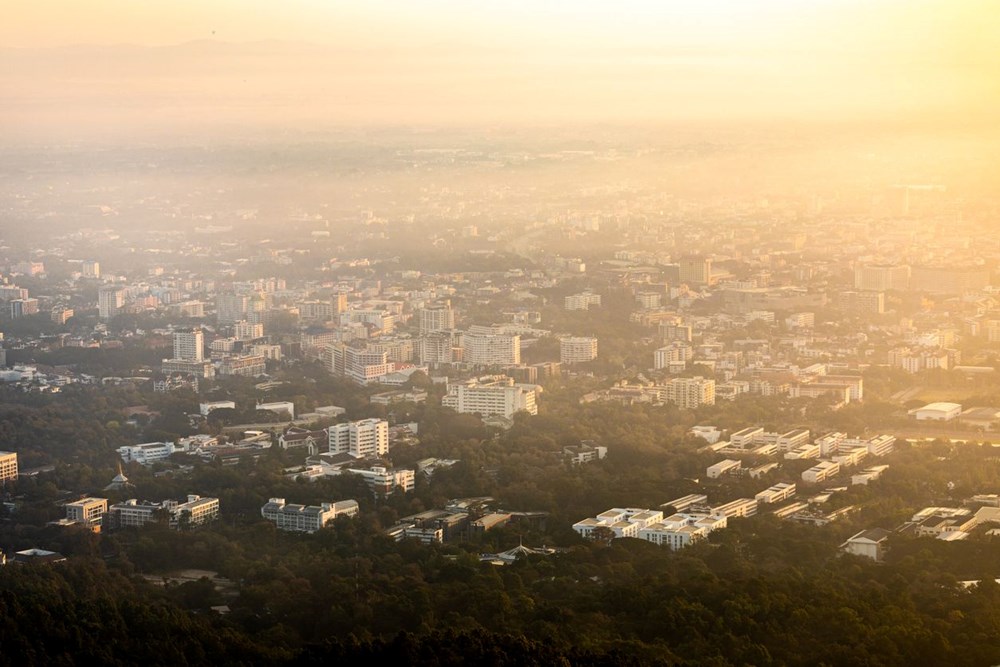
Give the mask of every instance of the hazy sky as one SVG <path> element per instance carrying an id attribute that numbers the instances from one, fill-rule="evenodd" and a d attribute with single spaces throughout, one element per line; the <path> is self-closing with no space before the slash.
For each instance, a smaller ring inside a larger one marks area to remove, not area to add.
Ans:
<path id="1" fill-rule="evenodd" d="M 20 134 L 209 126 L 323 126 L 379 124 L 611 122 L 713 120 L 821 121 L 895 118 L 955 125 L 993 118 L 1000 102 L 1000 3 L 989 0 L 796 0 L 506 1 L 271 0 L 7 0 L 0 30 L 0 125 Z"/>

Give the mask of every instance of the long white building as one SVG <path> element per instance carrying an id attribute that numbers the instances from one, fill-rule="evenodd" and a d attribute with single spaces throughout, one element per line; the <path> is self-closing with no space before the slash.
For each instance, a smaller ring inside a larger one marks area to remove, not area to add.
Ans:
<path id="1" fill-rule="evenodd" d="M 442 406 L 454 409 L 460 413 L 473 414 L 477 413 L 483 416 L 501 415 L 509 419 L 517 412 L 525 411 L 533 415 L 537 415 L 536 394 L 536 386 L 515 384 L 513 379 L 503 376 L 489 376 L 466 383 L 449 385 L 447 395 L 442 398 Z"/>
<path id="2" fill-rule="evenodd" d="M 480 366 L 515 366 L 520 364 L 520 336 L 516 334 L 503 334 L 491 327 L 473 326 L 462 337 L 462 342 L 464 362 Z"/>
<path id="3" fill-rule="evenodd" d="M 318 531 L 339 516 L 355 517 L 358 512 L 358 503 L 354 500 L 346 500 L 333 503 L 324 503 L 319 506 L 306 506 L 299 504 L 287 504 L 284 498 L 271 498 L 261 509 L 261 515 L 266 519 L 274 523 L 281 530 L 312 533 Z"/>
<path id="4" fill-rule="evenodd" d="M 563 364 L 569 364 L 584 363 L 596 359 L 598 352 L 598 342 L 596 338 L 590 337 L 565 337 L 560 340 L 560 362 Z"/>

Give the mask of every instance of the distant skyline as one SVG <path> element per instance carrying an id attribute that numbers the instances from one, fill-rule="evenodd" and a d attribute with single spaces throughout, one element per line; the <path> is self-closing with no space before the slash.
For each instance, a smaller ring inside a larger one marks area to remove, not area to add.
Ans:
<path id="1" fill-rule="evenodd" d="M 894 120 L 954 128 L 991 119 L 1000 103 L 1000 11 L 988 0 L 844 2 L 798 0 L 612 3 L 583 0 L 572 2 L 350 2 L 298 0 L 283 3 L 225 0 L 140 3 L 117 0 L 30 2 L 15 0 L 0 30 L 0 123 L 25 135 L 163 131 L 232 126 L 329 128 L 389 124 L 541 124 L 565 122 L 651 123 L 700 120 L 712 122 L 808 122 Z"/>

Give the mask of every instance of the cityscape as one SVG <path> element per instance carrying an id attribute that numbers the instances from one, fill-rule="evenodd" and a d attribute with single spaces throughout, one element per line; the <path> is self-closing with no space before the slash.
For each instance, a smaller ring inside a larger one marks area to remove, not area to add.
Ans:
<path id="1" fill-rule="evenodd" d="M 528 3 L 470 8 L 449 1 L 371 6 L 295 1 L 282 10 L 253 1 L 242 12 L 221 1 L 145 8 L 100 0 L 88 11 L 60 1 L 57 19 L 25 5 L 2 34 L 0 161 L 0 664 L 309 664 L 392 660 L 427 665 L 987 665 L 1000 663 L 1000 139 L 996 126 L 999 18 L 987 2 L 704 3 Z"/>

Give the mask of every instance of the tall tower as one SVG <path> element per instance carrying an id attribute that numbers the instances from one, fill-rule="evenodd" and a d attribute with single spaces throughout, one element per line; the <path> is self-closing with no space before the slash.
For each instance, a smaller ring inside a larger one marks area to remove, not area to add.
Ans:
<path id="1" fill-rule="evenodd" d="M 202 330 L 198 329 L 188 332 L 176 332 L 174 335 L 174 359 L 199 362 L 204 361 L 204 340 Z"/>

